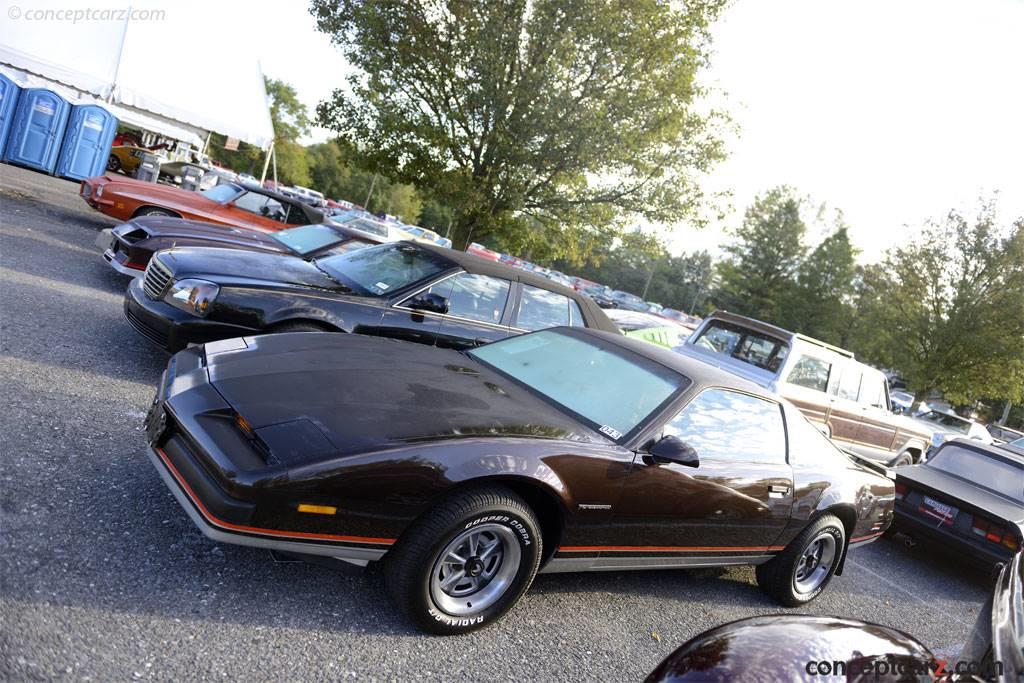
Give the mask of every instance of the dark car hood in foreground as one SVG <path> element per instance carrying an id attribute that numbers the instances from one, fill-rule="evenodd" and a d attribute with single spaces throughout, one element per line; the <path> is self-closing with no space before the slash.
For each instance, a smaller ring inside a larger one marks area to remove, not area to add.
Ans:
<path id="1" fill-rule="evenodd" d="M 235 280 L 239 279 L 306 286 L 324 289 L 338 290 L 341 286 L 310 263 L 293 256 L 206 247 L 184 247 L 159 252 L 161 262 L 170 268 L 175 278 L 197 277 L 219 283 L 225 280 Z"/>
<path id="2" fill-rule="evenodd" d="M 247 350 L 219 352 L 220 344 L 208 345 L 207 362 L 211 382 L 229 404 L 258 432 L 266 428 L 287 423 L 308 434 L 310 422 L 330 441 L 338 454 L 357 453 L 411 441 L 467 437 L 537 437 L 602 442 L 602 438 L 525 389 L 458 352 L 389 339 L 339 333 L 293 333 L 246 338 Z"/>
<path id="3" fill-rule="evenodd" d="M 141 228 L 152 238 L 179 239 L 199 239 L 212 245 L 221 244 L 272 251 L 288 255 L 290 251 L 272 237 L 270 233 L 254 230 L 163 216 L 146 216 L 133 219 L 124 225 Z"/>
<path id="4" fill-rule="evenodd" d="M 1018 504 L 1002 496 L 975 485 L 960 478 L 933 468 L 925 464 L 899 468 L 896 470 L 897 482 L 902 482 L 914 487 L 928 489 L 940 493 L 946 497 L 958 500 L 977 508 L 998 516 L 998 518 L 1024 525 L 1024 509 Z"/>

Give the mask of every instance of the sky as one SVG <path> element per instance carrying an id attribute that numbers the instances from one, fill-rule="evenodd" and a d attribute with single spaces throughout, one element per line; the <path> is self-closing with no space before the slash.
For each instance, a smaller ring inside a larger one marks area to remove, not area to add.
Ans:
<path id="1" fill-rule="evenodd" d="M 714 91 L 709 104 L 728 110 L 739 132 L 726 138 L 729 157 L 701 182 L 706 192 L 731 192 L 730 209 L 723 219 L 700 231 L 683 225 L 669 226 L 671 251 L 717 250 L 741 221 L 743 208 L 760 192 L 783 183 L 843 214 L 863 261 L 878 261 L 885 249 L 913 235 L 927 218 L 942 218 L 952 207 L 972 211 L 979 197 L 997 194 L 1004 219 L 1024 215 L 1024 11 L 1024 0 L 864 0 L 841 2 L 830 0 L 736 0 L 715 27 L 712 64 L 701 80 Z M 306 1 L 219 2 L 135 0 L 131 6 L 166 8 L 168 32 L 182 37 L 180 53 L 189 65 L 203 69 L 202 42 L 214 41 L 242 59 L 257 58 L 265 74 L 291 83 L 311 111 L 343 81 L 349 68 L 339 50 L 317 31 Z M 89 0 L 24 3 L 33 7 L 97 6 Z M 316 129 L 306 142 L 326 140 L 329 132 Z M 19 0 L 1 0 L 4 8 Z"/>

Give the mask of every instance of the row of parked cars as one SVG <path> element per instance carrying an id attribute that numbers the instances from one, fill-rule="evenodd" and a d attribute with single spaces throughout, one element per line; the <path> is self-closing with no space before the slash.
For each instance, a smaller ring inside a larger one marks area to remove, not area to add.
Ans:
<path id="1" fill-rule="evenodd" d="M 590 296 L 555 280 L 493 259 L 380 232 L 388 223 L 359 213 L 300 225 L 245 226 L 238 213 L 215 224 L 147 212 L 100 237 L 106 261 L 132 277 L 123 304 L 131 328 L 172 355 L 145 422 L 151 461 L 200 530 L 215 540 L 360 563 L 382 562 L 388 590 L 413 622 L 432 633 L 459 634 L 493 622 L 514 606 L 537 573 L 754 564 L 759 586 L 783 605 L 797 606 L 814 599 L 843 568 L 848 551 L 896 528 L 914 534 L 939 532 L 940 541 L 1001 564 L 1019 548 L 1024 519 L 1013 475 L 1024 475 L 1024 457 L 955 439 L 938 445 L 924 426 L 893 412 L 885 377 L 839 349 L 739 316 L 716 312 L 672 351 L 625 335 Z M 128 190 L 108 191 L 109 178 L 84 181 L 82 197 L 128 211 Z M 999 475 L 982 496 L 987 480 L 956 466 L 972 457 Z M 225 213 L 244 211 L 235 197 L 217 203 Z M 267 191 L 234 186 L 233 192 L 268 197 Z"/>

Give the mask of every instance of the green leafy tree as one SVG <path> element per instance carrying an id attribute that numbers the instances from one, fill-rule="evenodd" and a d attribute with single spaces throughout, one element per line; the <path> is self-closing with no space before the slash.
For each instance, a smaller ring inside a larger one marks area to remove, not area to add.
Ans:
<path id="1" fill-rule="evenodd" d="M 327 142 L 306 147 L 306 155 L 312 187 L 323 193 L 327 197 L 334 199 L 341 198 L 352 201 L 346 194 L 350 185 L 351 170 L 344 162 L 341 150 L 333 141 Z"/>
<path id="2" fill-rule="evenodd" d="M 723 249 L 730 257 L 717 265 L 720 285 L 714 296 L 716 304 L 731 311 L 770 322 L 782 322 L 784 303 L 795 295 L 795 276 L 806 251 L 803 241 L 807 228 L 801 216 L 802 201 L 792 188 L 783 186 L 775 188 L 757 197 L 746 211 L 742 225 L 735 233 L 736 241 Z"/>
<path id="3" fill-rule="evenodd" d="M 857 299 L 860 315 L 854 334 L 857 353 L 882 366 L 897 368 L 919 399 L 938 389 L 953 404 L 966 404 L 983 397 L 1019 402 L 1024 400 L 1024 218 L 1009 227 L 998 227 L 994 207 L 985 203 L 973 221 L 954 210 L 943 222 L 929 224 L 912 244 L 892 250 L 882 266 L 866 269 Z"/>
<path id="4" fill-rule="evenodd" d="M 348 85 L 318 107 L 318 122 L 338 132 L 357 165 L 412 185 L 456 212 L 451 236 L 458 247 L 488 238 L 501 247 L 543 251 L 581 261 L 596 243 L 609 244 L 627 218 L 638 214 L 657 222 L 672 222 L 695 215 L 702 199 L 695 177 L 723 155 L 714 131 L 721 117 L 703 113 L 693 105 L 702 92 L 695 75 L 708 62 L 709 28 L 725 0 L 672 3 L 656 0 L 610 3 L 605 0 L 312 0 L 312 11 L 320 28 L 339 46 L 355 69 Z"/>
<path id="5" fill-rule="evenodd" d="M 444 236 L 454 219 L 454 212 L 448 207 L 433 199 L 426 199 L 423 203 L 419 220 L 420 225 L 431 229 L 443 236 Z"/>
<path id="6" fill-rule="evenodd" d="M 834 344 L 843 344 L 852 314 L 851 302 L 854 292 L 854 283 L 856 250 L 850 242 L 846 226 L 841 224 L 829 235 L 803 260 L 797 270 L 795 287 L 786 288 L 787 296 L 779 305 L 780 323 L 789 328 Z"/>

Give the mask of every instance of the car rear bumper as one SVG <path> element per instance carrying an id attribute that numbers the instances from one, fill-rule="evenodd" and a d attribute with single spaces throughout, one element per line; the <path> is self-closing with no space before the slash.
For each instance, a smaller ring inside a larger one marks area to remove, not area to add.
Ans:
<path id="1" fill-rule="evenodd" d="M 124 300 L 124 314 L 127 321 L 139 334 L 166 351 L 173 353 L 182 350 L 190 344 L 201 344 L 211 341 L 260 333 L 260 330 L 216 322 L 193 316 L 162 301 L 154 301 L 148 298 L 142 290 L 142 278 L 138 277 L 129 284 Z"/>
<path id="2" fill-rule="evenodd" d="M 947 530 L 947 526 L 938 527 L 934 524 L 926 521 L 907 511 L 902 509 L 897 505 L 894 525 L 897 531 L 911 537 L 919 543 L 929 543 L 958 554 L 962 559 L 979 567 L 989 567 L 996 564 L 1006 562 L 1014 555 L 1009 549 L 989 542 L 973 542 Z"/>

